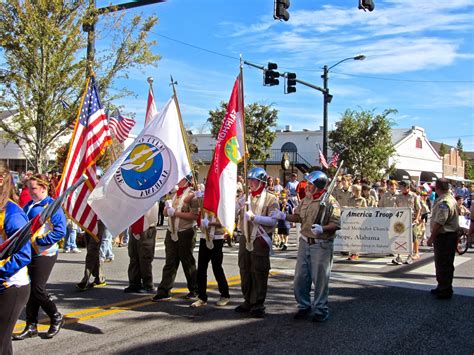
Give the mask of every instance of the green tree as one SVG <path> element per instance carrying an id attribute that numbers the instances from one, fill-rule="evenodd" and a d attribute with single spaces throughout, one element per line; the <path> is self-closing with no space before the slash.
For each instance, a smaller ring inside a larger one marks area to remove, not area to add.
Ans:
<path id="1" fill-rule="evenodd" d="M 276 123 L 278 114 L 277 110 L 272 108 L 272 105 L 261 105 L 257 103 L 247 104 L 245 110 L 246 140 L 249 156 L 249 163 L 254 162 L 265 161 L 269 156 L 268 151 L 277 135 L 272 128 L 276 127 Z M 209 111 L 209 117 L 207 120 L 211 125 L 211 135 L 216 138 L 227 110 L 227 103 L 221 102 L 220 107 L 215 110 Z"/>
<path id="2" fill-rule="evenodd" d="M 439 148 L 439 154 L 441 157 L 442 158 L 448 153 L 448 149 L 444 143 L 441 143 L 440 147 Z"/>
<path id="3" fill-rule="evenodd" d="M 396 152 L 391 141 L 391 127 L 393 123 L 389 115 L 396 113 L 397 111 L 393 109 L 388 109 L 380 114 L 376 114 L 373 109 L 369 111 L 365 110 L 360 111 L 346 110 L 340 121 L 336 123 L 337 128 L 329 133 L 329 144 L 332 150 L 340 155 L 350 173 L 367 178 L 373 181 L 378 180 L 390 170 L 388 163 L 389 158 Z"/>
<path id="4" fill-rule="evenodd" d="M 46 152 L 55 151 L 60 137 L 70 133 L 69 126 L 75 119 L 82 94 L 87 64 L 85 60 L 85 35 L 81 29 L 87 7 L 86 0 L 65 1 L 61 0 L 4 0 L 0 5 L 0 45 L 3 53 L 2 74 L 0 78 L 0 88 L 4 94 L 0 100 L 0 111 L 18 111 L 11 119 L 0 121 L 0 127 L 6 134 L 7 139 L 16 142 L 34 164 L 37 171 L 42 171 L 47 168 Z M 108 47 L 97 54 L 96 61 L 93 66 L 98 78 L 98 86 L 102 99 L 106 98 L 110 90 L 114 89 L 115 95 L 108 100 L 131 93 L 126 90 L 112 87 L 115 79 L 126 76 L 130 69 L 156 63 L 160 56 L 152 54 L 151 48 L 155 43 L 146 39 L 157 22 L 157 18 L 153 16 L 141 19 L 139 15 L 127 22 L 123 14 L 111 13 L 101 17 L 107 24 L 104 28 L 108 37 Z M 98 31 L 96 36 L 100 38 L 102 32 Z M 69 104 L 68 109 L 63 106 L 64 102 Z"/>
<path id="5" fill-rule="evenodd" d="M 457 142 L 456 148 L 460 153 L 460 155 L 463 151 L 463 145 L 461 139 L 459 138 Z"/>

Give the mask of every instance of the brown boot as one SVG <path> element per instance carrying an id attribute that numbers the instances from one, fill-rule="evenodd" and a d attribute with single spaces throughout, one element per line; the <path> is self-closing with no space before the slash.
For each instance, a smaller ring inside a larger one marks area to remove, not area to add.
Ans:
<path id="1" fill-rule="evenodd" d="M 51 324 L 49 329 L 45 337 L 49 339 L 53 338 L 60 330 L 64 323 L 63 316 L 62 314 L 58 312 L 59 313 L 55 313 L 51 319 Z"/>
<path id="2" fill-rule="evenodd" d="M 30 338 L 38 336 L 37 324 L 35 323 L 28 323 L 27 321 L 25 328 L 22 333 L 13 335 L 12 338 L 14 340 L 23 340 L 27 338 Z"/>

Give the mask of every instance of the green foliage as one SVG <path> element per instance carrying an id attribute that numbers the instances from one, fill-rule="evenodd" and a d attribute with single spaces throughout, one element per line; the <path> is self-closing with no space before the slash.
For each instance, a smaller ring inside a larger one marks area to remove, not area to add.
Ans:
<path id="1" fill-rule="evenodd" d="M 393 109 L 389 109 L 380 114 L 376 114 L 373 110 L 369 111 L 360 111 L 346 110 L 341 119 L 337 124 L 337 128 L 329 133 L 329 144 L 332 150 L 340 155 L 341 159 L 345 161 L 344 165 L 348 168 L 349 173 L 375 181 L 379 179 L 386 174 L 393 168 L 388 166 L 389 157 L 393 156 L 395 150 L 391 140 L 391 127 L 393 122 L 388 115 L 398 112 Z"/>
<path id="2" fill-rule="evenodd" d="M 442 159 L 445 155 L 449 152 L 448 149 L 444 143 L 441 143 L 440 147 L 439 148 L 439 154 Z"/>
<path id="3" fill-rule="evenodd" d="M 46 152 L 58 149 L 58 138 L 70 133 L 68 126 L 75 121 L 82 94 L 87 64 L 85 58 L 86 34 L 82 32 L 82 25 L 88 2 L 84 0 L 65 1 L 61 0 L 4 0 L 0 6 L 0 46 L 3 53 L 3 74 L 0 78 L 0 88 L 4 94 L 0 100 L 0 111 L 19 110 L 11 120 L 0 121 L 0 127 L 6 134 L 6 139 L 16 142 L 24 152 L 26 157 L 34 162 L 37 171 L 43 171 L 47 168 Z M 114 23 L 106 28 L 108 44 L 107 49 L 99 53 L 93 66 L 98 78 L 98 86 L 103 99 L 112 88 L 117 96 L 129 95 L 128 90 L 113 88 L 114 79 L 127 76 L 127 71 L 138 66 L 154 64 L 160 57 L 151 53 L 151 46 L 155 43 L 147 41 L 148 34 L 157 22 L 156 17 L 143 18 L 135 17 L 127 24 L 122 14 L 108 14 L 101 17 L 109 17 Z M 63 107 L 62 101 L 70 105 L 67 109 Z"/>
<path id="4" fill-rule="evenodd" d="M 457 142 L 456 148 L 461 154 L 463 151 L 463 145 L 461 139 L 459 138 Z"/>
<path id="5" fill-rule="evenodd" d="M 465 152 L 461 151 L 460 152 L 460 156 L 462 160 L 463 160 L 465 164 L 464 169 L 464 177 L 465 179 L 474 180 L 474 167 L 473 163 L 469 159 Z"/>
<path id="6" fill-rule="evenodd" d="M 253 103 L 245 106 L 245 115 L 246 137 L 247 148 L 249 153 L 249 163 L 264 161 L 267 159 L 269 154 L 267 153 L 276 137 L 276 133 L 272 130 L 276 125 L 278 111 L 270 105 L 261 105 L 257 103 Z M 221 102 L 220 107 L 213 111 L 209 111 L 209 117 L 207 120 L 211 125 L 211 135 L 216 138 L 225 116 L 227 108 L 227 103 Z"/>

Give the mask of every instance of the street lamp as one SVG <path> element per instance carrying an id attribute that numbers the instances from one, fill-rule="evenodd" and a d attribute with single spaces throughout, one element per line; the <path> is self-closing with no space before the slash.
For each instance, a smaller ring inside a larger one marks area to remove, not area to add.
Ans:
<path id="1" fill-rule="evenodd" d="M 324 102 L 323 109 L 323 154 L 327 159 L 328 143 L 328 105 L 331 101 L 333 96 L 329 93 L 328 82 L 328 76 L 329 70 L 335 67 L 343 62 L 350 60 L 364 60 L 366 57 L 363 55 L 358 55 L 354 57 L 349 57 L 341 60 L 335 64 L 329 67 L 326 64 L 323 68 L 323 75 L 320 76 L 323 80 L 323 98 Z"/>

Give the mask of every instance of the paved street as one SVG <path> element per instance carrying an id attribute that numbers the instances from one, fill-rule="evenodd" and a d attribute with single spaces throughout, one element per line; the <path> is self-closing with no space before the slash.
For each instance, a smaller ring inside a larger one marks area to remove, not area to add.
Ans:
<path id="1" fill-rule="evenodd" d="M 363 257 L 357 262 L 346 261 L 343 255 L 335 255 L 330 294 L 331 319 L 323 324 L 292 320 L 292 316 L 296 309 L 292 288 L 292 278 L 296 257 L 296 240 L 293 232 L 289 249 L 284 252 L 276 251 L 272 259 L 272 270 L 267 301 L 267 316 L 263 319 L 254 319 L 235 313 L 232 309 L 241 302 L 237 262 L 237 246 L 225 247 L 224 266 L 231 289 L 232 302 L 222 309 L 213 305 L 219 296 L 209 267 L 210 288 L 208 307 L 197 309 L 189 308 L 190 301 L 183 298 L 186 291 L 184 273 L 179 269 L 173 300 L 159 304 L 150 302 L 150 295 L 122 293 L 127 284 L 128 257 L 126 248 L 114 248 L 115 261 L 106 265 L 107 287 L 79 293 L 73 285 L 81 279 L 85 254 L 60 254 L 49 283 L 49 288 L 56 299 L 59 309 L 66 314 L 67 321 L 64 329 L 52 340 L 37 338 L 13 343 L 15 352 L 23 354 L 46 353 L 50 354 L 109 353 L 251 353 L 362 353 L 439 354 L 443 353 L 474 354 L 474 250 L 456 258 L 455 295 L 451 301 L 433 300 L 428 290 L 435 285 L 433 255 L 429 248 L 424 248 L 421 260 L 411 265 L 391 265 L 391 257 Z M 155 284 L 159 283 L 164 260 L 164 230 L 159 230 L 154 265 Z M 40 331 L 46 332 L 48 320 L 43 319 Z M 24 316 L 15 331 L 22 330 Z"/>

